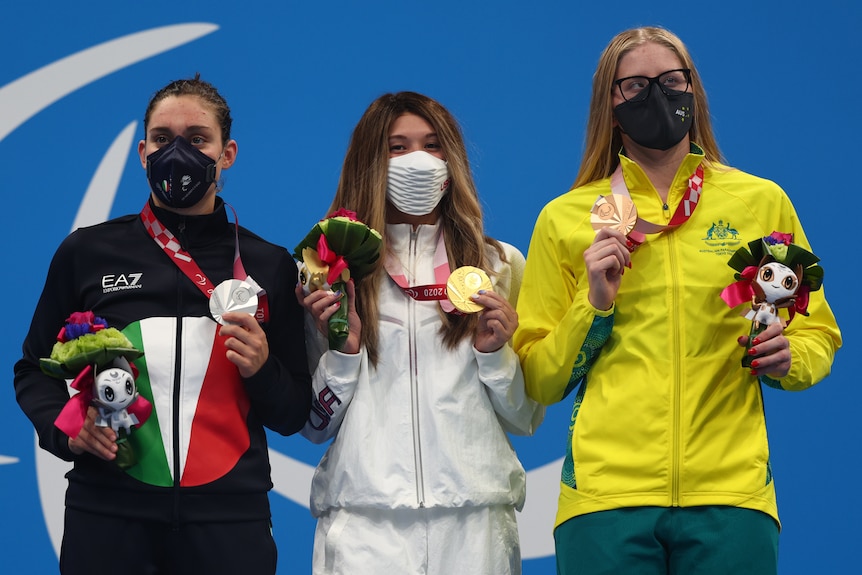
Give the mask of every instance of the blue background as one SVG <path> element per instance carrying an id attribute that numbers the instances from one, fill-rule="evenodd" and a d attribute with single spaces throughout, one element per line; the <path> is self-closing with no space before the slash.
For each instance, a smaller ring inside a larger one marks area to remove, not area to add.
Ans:
<path id="1" fill-rule="evenodd" d="M 42 90 L 17 92 L 29 75 L 68 56 L 125 36 L 176 24 L 210 24 L 213 31 L 175 47 L 151 46 L 154 54 L 101 75 L 20 119 L 16 128 L 0 135 L 0 172 L 4 205 L 3 281 L 7 288 L 0 360 L 9 380 L 0 401 L 0 562 L 6 573 L 55 573 L 56 561 L 39 480 L 61 501 L 64 482 L 39 468 L 32 427 L 15 402 L 11 374 L 52 254 L 73 225 L 78 208 L 107 149 L 124 128 L 137 121 L 109 216 L 139 211 L 149 193 L 136 151 L 148 98 L 170 80 L 199 73 L 220 88 L 232 107 L 239 159 L 226 175 L 225 199 L 236 208 L 241 223 L 274 242 L 293 247 L 329 206 L 351 130 L 368 104 L 383 92 L 410 89 L 436 97 L 458 117 L 464 130 L 490 233 L 526 251 L 535 218 L 544 203 L 569 189 L 580 161 L 592 75 L 600 52 L 614 34 L 629 27 L 658 24 L 672 29 L 686 42 L 704 79 L 719 143 L 731 165 L 778 182 L 790 194 L 826 273 L 826 293 L 843 329 L 845 344 L 827 381 L 803 394 L 764 390 L 783 530 L 780 543 L 780 573 L 846 573 L 859 562 L 856 529 L 860 512 L 858 406 L 862 395 L 851 379 L 852 357 L 860 351 L 850 291 L 857 285 L 858 264 L 840 262 L 854 252 L 860 205 L 855 141 L 860 131 L 858 63 L 862 6 L 850 0 L 782 1 L 725 0 L 716 4 L 630 0 L 586 4 L 570 0 L 394 2 L 170 2 L 123 3 L 103 0 L 74 4 L 39 0 L 5 4 L 0 19 L 0 124 L 20 113 Z M 314 523 L 306 507 L 274 491 L 272 498 L 281 573 L 309 573 Z M 552 407 L 536 437 L 513 439 L 525 467 L 531 471 L 562 457 L 571 399 Z M 323 452 L 300 437 L 272 437 L 272 449 L 313 467 Z M 524 560 L 525 574 L 554 573 L 553 558 L 537 556 Z M 556 492 L 556 482 L 528 488 L 527 510 L 539 490 Z M 531 534 L 550 539 L 551 524 L 529 523 Z M 76 78 L 59 74 L 53 81 L 73 85 Z"/>

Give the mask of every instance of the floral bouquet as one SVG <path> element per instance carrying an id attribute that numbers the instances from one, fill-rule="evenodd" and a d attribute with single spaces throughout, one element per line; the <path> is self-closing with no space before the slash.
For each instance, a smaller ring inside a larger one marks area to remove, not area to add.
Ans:
<path id="1" fill-rule="evenodd" d="M 144 354 L 137 350 L 126 337 L 118 329 L 108 327 L 105 320 L 94 315 L 93 311 L 72 313 L 60 331 L 49 358 L 40 358 L 40 369 L 48 375 L 63 379 L 74 378 L 85 366 L 94 364 L 99 365 L 107 363 L 121 355 L 131 362 Z"/>
<path id="2" fill-rule="evenodd" d="M 360 279 L 371 271 L 380 256 L 382 237 L 378 232 L 357 219 L 355 212 L 341 208 L 316 224 L 294 250 L 293 257 L 302 262 L 300 269 L 300 280 L 307 293 L 320 289 L 340 291 L 341 295 L 340 301 L 345 305 L 346 283 L 350 278 Z M 342 305 L 329 320 L 328 339 L 330 349 L 338 350 L 342 348 L 349 334 L 349 327 L 347 318 L 348 306 Z"/>
<path id="3" fill-rule="evenodd" d="M 752 340 L 773 323 L 789 324 L 797 313 L 807 315 L 809 293 L 821 289 L 824 273 L 822 267 L 818 266 L 819 258 L 810 252 L 793 243 L 793 235 L 775 231 L 770 235 L 751 242 L 747 248 L 738 248 L 727 264 L 738 272 L 734 276 L 737 281 L 724 289 L 720 296 L 731 308 L 750 301 L 750 308 L 742 314 L 752 321 L 748 347 L 742 361 L 743 367 L 750 367 L 751 357 L 748 352 Z M 779 309 L 787 309 L 787 320 L 779 315 Z"/>
<path id="4" fill-rule="evenodd" d="M 107 322 L 89 311 L 72 313 L 59 333 L 49 358 L 40 358 L 40 368 L 48 375 L 62 379 L 73 379 L 70 387 L 79 392 L 70 398 L 55 420 L 55 426 L 72 438 L 77 438 L 86 420 L 88 407 L 92 405 L 98 409 L 97 426 L 112 427 L 117 434 L 117 464 L 123 469 L 136 465 L 137 459 L 126 439 L 133 425 L 141 426 L 152 412 L 152 404 L 137 393 L 134 381 L 138 371 L 131 362 L 143 355 L 118 329 L 107 327 Z"/>

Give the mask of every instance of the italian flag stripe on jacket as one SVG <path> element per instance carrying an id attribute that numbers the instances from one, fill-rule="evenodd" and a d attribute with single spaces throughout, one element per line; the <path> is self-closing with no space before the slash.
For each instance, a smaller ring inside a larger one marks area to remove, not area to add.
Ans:
<path id="1" fill-rule="evenodd" d="M 127 471 L 134 477 L 148 484 L 167 487 L 173 485 L 175 434 L 179 437 L 179 485 L 186 487 L 201 485 L 214 481 L 230 471 L 250 445 L 246 422 L 249 409 L 249 402 L 236 367 L 226 358 L 223 337 L 218 335 L 218 324 L 206 317 L 176 319 L 168 317 L 147 319 L 130 325 L 122 331 L 145 356 L 134 362 L 139 371 L 136 381 L 139 392 L 153 403 L 154 409 L 150 419 L 130 436 L 130 442 L 138 455 L 139 463 Z M 177 336 L 182 340 L 181 365 L 176 365 L 176 348 Z M 181 412 L 175 413 L 175 397 L 178 393 Z M 164 338 L 165 333 L 175 334 L 174 338 Z"/>

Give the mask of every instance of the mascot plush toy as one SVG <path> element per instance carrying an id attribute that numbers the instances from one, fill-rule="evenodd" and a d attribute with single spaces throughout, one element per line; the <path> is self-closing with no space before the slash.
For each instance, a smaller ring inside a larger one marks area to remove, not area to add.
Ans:
<path id="1" fill-rule="evenodd" d="M 50 357 L 40 359 L 40 366 L 43 372 L 54 377 L 73 380 L 69 387 L 79 392 L 71 397 L 55 421 L 55 425 L 73 439 L 78 436 L 86 420 L 88 407 L 95 406 L 99 412 L 95 424 L 101 427 L 111 427 L 117 434 L 117 465 L 125 469 L 137 464 L 137 459 L 127 440 L 133 426 L 142 426 L 152 412 L 152 405 L 137 393 L 135 382 L 137 371 L 132 361 L 143 355 L 118 329 L 108 327 L 104 319 L 96 317 L 92 312 L 76 312 L 69 317 L 61 330 Z"/>
<path id="2" fill-rule="evenodd" d="M 816 263 L 820 260 L 813 254 L 793 243 L 793 235 L 773 231 L 771 235 L 749 243 L 749 249 L 739 248 L 727 264 L 738 272 L 734 276 L 737 281 L 724 289 L 720 296 L 731 308 L 750 301 L 750 308 L 742 314 L 752 322 L 749 334 L 749 343 L 742 361 L 742 367 L 749 367 L 754 358 L 748 354 L 751 342 L 770 325 L 776 323 L 786 327 L 797 313 L 808 316 L 807 309 L 810 291 L 818 291 L 822 287 L 823 269 Z M 778 311 L 783 309 L 787 310 L 786 320 Z"/>

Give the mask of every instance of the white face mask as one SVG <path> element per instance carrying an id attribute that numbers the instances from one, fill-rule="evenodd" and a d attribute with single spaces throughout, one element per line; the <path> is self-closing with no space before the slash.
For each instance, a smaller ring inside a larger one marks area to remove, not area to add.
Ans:
<path id="1" fill-rule="evenodd" d="M 450 181 L 446 162 L 422 150 L 389 158 L 387 193 L 387 199 L 400 211 L 411 216 L 419 216 L 431 213 L 448 190 Z"/>

